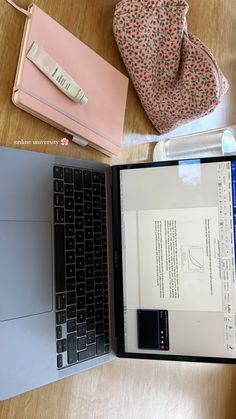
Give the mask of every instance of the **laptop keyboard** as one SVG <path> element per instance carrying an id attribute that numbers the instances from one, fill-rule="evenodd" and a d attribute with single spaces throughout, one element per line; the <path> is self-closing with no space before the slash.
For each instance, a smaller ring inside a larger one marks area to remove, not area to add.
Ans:
<path id="1" fill-rule="evenodd" d="M 55 254 L 56 302 L 56 328 L 57 368 L 61 368 L 102 355 L 110 351 L 108 284 L 107 252 L 106 201 L 106 178 L 105 173 L 96 171 L 60 166 L 54 166 L 54 220 Z"/>

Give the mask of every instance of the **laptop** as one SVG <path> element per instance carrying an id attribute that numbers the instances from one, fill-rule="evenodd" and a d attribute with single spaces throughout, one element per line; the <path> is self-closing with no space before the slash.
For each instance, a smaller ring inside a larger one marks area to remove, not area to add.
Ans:
<path id="1" fill-rule="evenodd" d="M 236 355 L 236 285 L 235 281 L 236 159 L 232 157 L 113 166 L 10 148 L 0 147 L 0 335 L 1 342 L 0 371 L 0 399 L 5 399 L 109 361 L 117 356 L 135 358 L 235 363 Z"/>

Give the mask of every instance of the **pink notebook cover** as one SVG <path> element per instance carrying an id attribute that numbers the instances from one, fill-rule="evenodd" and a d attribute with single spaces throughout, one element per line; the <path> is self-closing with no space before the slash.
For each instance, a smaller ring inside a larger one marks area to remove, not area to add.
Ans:
<path id="1" fill-rule="evenodd" d="M 23 55 L 22 62 L 18 64 L 18 74 L 13 92 L 17 92 L 17 99 L 16 104 L 25 108 L 48 122 L 86 138 L 90 145 L 100 148 L 106 153 L 115 155 L 119 153 L 123 135 L 123 129 L 128 83 L 128 78 L 122 74 L 93 51 L 34 4 L 31 9 L 30 22 L 26 23 L 27 32 L 25 40 L 26 44 L 22 46 Z M 25 56 L 34 41 L 38 43 L 44 49 L 66 70 L 81 87 L 88 98 L 88 103 L 84 105 L 73 102 L 55 87 Z"/>

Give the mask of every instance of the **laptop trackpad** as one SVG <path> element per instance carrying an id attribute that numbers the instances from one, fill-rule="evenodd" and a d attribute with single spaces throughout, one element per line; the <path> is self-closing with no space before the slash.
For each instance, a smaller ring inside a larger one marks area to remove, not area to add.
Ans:
<path id="1" fill-rule="evenodd" d="M 52 310 L 52 239 L 51 224 L 47 222 L 0 221 L 0 320 L 3 321 L 32 315 L 46 312 Z"/>

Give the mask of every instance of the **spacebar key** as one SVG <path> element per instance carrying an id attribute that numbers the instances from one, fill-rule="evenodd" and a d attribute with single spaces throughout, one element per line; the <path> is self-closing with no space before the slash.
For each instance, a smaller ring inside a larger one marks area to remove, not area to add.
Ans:
<path id="1" fill-rule="evenodd" d="M 77 352 L 76 337 L 76 333 L 72 333 L 67 335 L 67 350 L 68 360 L 68 364 L 71 364 L 77 362 Z"/>
<path id="2" fill-rule="evenodd" d="M 65 236 L 64 225 L 55 225 L 54 228 L 54 232 L 55 254 L 55 272 L 56 288 L 56 292 L 63 292 L 65 289 L 65 247 L 64 238 Z"/>

